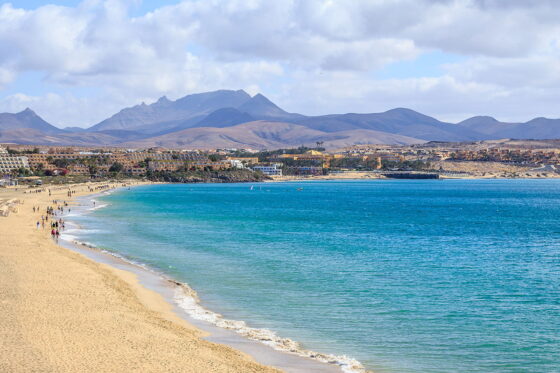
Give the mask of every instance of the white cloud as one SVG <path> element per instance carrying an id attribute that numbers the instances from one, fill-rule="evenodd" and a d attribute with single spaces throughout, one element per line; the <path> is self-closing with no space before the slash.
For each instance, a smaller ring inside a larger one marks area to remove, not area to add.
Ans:
<path id="1" fill-rule="evenodd" d="M 123 107 L 121 103 L 102 97 L 80 98 L 70 95 L 62 95 L 51 93 L 39 96 L 35 96 L 18 93 L 6 97 L 0 101 L 0 112 L 19 112 L 27 108 L 31 108 L 46 121 L 59 127 L 74 126 L 79 126 L 84 124 L 84 118 L 88 118 L 86 123 L 101 121 L 109 115 L 118 111 Z M 103 110 L 99 110 L 100 106 Z"/>
<path id="2" fill-rule="evenodd" d="M 450 75 L 438 77 L 377 80 L 372 78 L 364 80 L 362 76 L 349 73 L 322 74 L 318 76 L 311 76 L 307 73 L 301 73 L 295 78 L 296 83 L 288 87 L 276 98 L 276 102 L 295 111 L 306 111 L 311 114 L 340 113 L 354 112 L 359 113 L 380 112 L 397 107 L 407 107 L 445 121 L 457 122 L 476 115 L 492 115 L 503 121 L 525 121 L 538 116 L 559 117 L 556 101 L 560 95 L 560 86 L 538 87 L 504 87 L 490 82 L 463 80 Z M 300 97 L 313 97 L 313 100 L 302 102 Z"/>
<path id="3" fill-rule="evenodd" d="M 0 67 L 0 90 L 15 79 L 16 75 L 13 71 L 7 68 Z"/>
<path id="4" fill-rule="evenodd" d="M 18 90 L 17 74 L 29 71 L 44 72 L 46 86 L 57 92 L 38 96 L 32 88 L 0 99 L 0 110 L 30 106 L 55 124 L 72 125 L 94 124 L 126 105 L 152 101 L 165 94 L 174 99 L 189 93 L 225 88 L 245 88 L 253 94 L 259 89 L 290 111 L 321 113 L 340 111 L 378 111 L 397 106 L 406 106 L 449 118 L 470 114 L 489 114 L 523 118 L 539 115 L 560 115 L 551 97 L 558 99 L 560 43 L 560 2 L 550 0 L 536 2 L 489 0 L 276 0 L 192 0 L 160 8 L 141 17 L 130 17 L 128 9 L 139 0 L 86 0 L 75 8 L 48 5 L 32 10 L 23 10 L 9 4 L 0 5 L 0 96 L 3 89 Z M 381 80 L 374 78 L 376 69 L 396 61 L 411 60 L 432 50 L 463 55 L 466 61 L 447 66 L 441 77 Z M 92 94 L 78 95 L 71 93 L 80 88 L 94 88 Z"/>

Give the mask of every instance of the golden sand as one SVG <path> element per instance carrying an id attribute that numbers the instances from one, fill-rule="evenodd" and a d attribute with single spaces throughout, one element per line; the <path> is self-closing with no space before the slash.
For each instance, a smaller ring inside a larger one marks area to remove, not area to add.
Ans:
<path id="1" fill-rule="evenodd" d="M 79 254 L 59 246 L 50 238 L 50 231 L 47 227 L 36 229 L 36 223 L 52 199 L 67 200 L 68 187 L 52 187 L 52 197 L 46 193 L 22 193 L 28 188 L 0 189 L 0 203 L 16 198 L 24 203 L 15 205 L 18 211 L 10 213 L 8 217 L 0 217 L 0 372 L 247 372 L 277 372 L 277 370 L 256 363 L 248 356 L 229 347 L 202 340 L 204 333 L 190 325 L 172 312 L 171 306 L 158 294 L 139 285 L 134 274 L 116 269 L 104 264 L 94 262 Z M 72 186 L 76 196 L 88 194 L 88 186 Z M 40 212 L 34 214 L 32 206 L 40 206 Z"/>

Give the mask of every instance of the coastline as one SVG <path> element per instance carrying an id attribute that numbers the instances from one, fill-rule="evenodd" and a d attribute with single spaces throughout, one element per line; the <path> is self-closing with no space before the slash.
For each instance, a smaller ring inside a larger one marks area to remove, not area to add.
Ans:
<path id="1" fill-rule="evenodd" d="M 312 181 L 350 180 L 378 180 L 382 181 L 399 180 L 408 180 L 406 179 L 399 179 L 383 177 L 372 172 L 365 172 L 361 173 L 357 172 L 352 173 L 336 175 L 331 174 L 327 175 L 305 176 L 277 176 L 270 180 L 265 180 L 264 183 L 287 182 Z M 560 174 L 556 175 L 543 177 L 530 176 L 512 177 L 508 177 L 496 175 L 489 175 L 483 176 L 479 175 L 459 176 L 452 176 L 454 177 L 446 176 L 440 177 L 436 180 L 528 180 L 526 179 L 535 180 L 539 180 L 556 179 L 560 178 Z"/>
<path id="2" fill-rule="evenodd" d="M 79 241 L 72 233 L 66 240 L 64 233 L 61 237 L 61 245 L 84 255 L 97 262 L 101 262 L 135 274 L 141 285 L 163 296 L 166 302 L 172 306 L 176 314 L 191 324 L 207 333 L 204 339 L 213 342 L 227 345 L 250 355 L 259 363 L 276 368 L 289 373 L 310 373 L 321 372 L 330 373 L 343 372 L 354 373 L 367 372 L 360 363 L 353 359 L 345 356 L 337 356 L 304 349 L 295 341 L 280 337 L 270 330 L 252 328 L 242 321 L 232 320 L 223 318 L 220 314 L 206 308 L 199 302 L 198 295 L 188 284 L 180 282 L 166 274 L 154 269 L 147 265 L 130 259 L 116 252 L 100 249 L 89 243 Z M 99 196 L 107 195 L 121 188 L 117 188 L 110 191 L 79 197 L 75 201 L 83 207 L 77 212 L 80 214 L 106 207 L 105 203 L 92 208 L 84 207 L 92 205 L 91 201 L 97 200 Z M 76 230 L 82 229 L 70 218 L 65 219 L 75 225 Z"/>
<path id="3" fill-rule="evenodd" d="M 154 318 L 165 326 L 164 331 L 170 329 L 175 333 L 187 333 L 189 338 L 177 338 L 176 344 L 194 344 L 194 355 L 180 356 L 172 354 L 165 340 L 156 342 L 159 335 L 147 347 L 144 339 L 142 345 L 145 350 L 134 348 L 136 355 L 154 357 L 164 348 L 161 355 L 168 359 L 157 358 L 150 362 L 143 356 L 142 371 L 162 371 L 271 372 L 280 370 L 291 373 L 310 372 L 341 372 L 341 367 L 273 348 L 230 330 L 194 318 L 177 305 L 178 289 L 183 289 L 186 293 L 182 299 L 194 299 L 188 285 L 179 283 L 140 264 L 131 263 L 125 259 L 97 249 L 73 243 L 62 238 L 57 242 L 48 237 L 49 229 L 35 229 L 35 219 L 40 219 L 41 213 L 32 213 L 27 210 L 34 206 L 45 207 L 51 205 L 52 199 L 66 200 L 73 209 L 80 199 L 92 199 L 103 192 L 89 190 L 94 184 L 82 184 L 51 187 L 52 197 L 45 193 L 28 193 L 20 187 L 0 191 L 0 201 L 17 198 L 22 202 L 8 217 L 1 218 L 5 224 L 0 225 L 0 233 L 8 232 L 16 224 L 23 228 L 14 231 L 7 245 L 0 242 L 0 263 L 10 265 L 10 260 L 5 260 L 10 247 L 30 248 L 24 237 L 31 236 L 43 252 L 51 256 L 48 267 L 57 271 L 66 281 L 56 283 L 56 288 L 61 287 L 79 273 L 64 273 L 69 269 L 54 262 L 61 257 L 103 277 L 102 284 L 120 292 L 128 295 L 119 306 L 135 303 L 136 311 L 126 316 L 139 320 L 142 313 L 149 313 L 151 324 Z M 102 362 L 92 362 L 86 366 L 79 363 L 74 366 L 67 359 L 76 359 L 65 354 L 66 343 L 76 346 L 84 343 L 89 345 L 84 352 L 87 356 L 110 353 L 102 346 L 92 346 L 87 339 L 67 341 L 59 337 L 56 343 L 43 336 L 39 344 L 34 343 L 32 350 L 39 356 L 48 355 L 47 362 L 36 361 L 36 369 L 63 371 L 118 371 L 131 365 L 129 359 L 120 360 L 107 358 Z M 1 349 L 6 359 L 0 359 L 0 370 L 17 372 L 27 371 L 32 365 L 22 361 L 25 349 L 18 338 L 9 334 L 19 334 L 34 322 L 33 318 L 27 321 L 19 320 L 20 329 L 12 333 L 7 332 L 10 326 L 0 322 L 0 335 L 4 334 Z M 118 346 L 119 338 L 132 342 L 125 333 L 118 334 L 111 331 L 115 321 L 107 322 L 113 313 L 119 314 L 118 321 L 123 315 L 117 310 L 107 306 L 104 310 L 105 321 L 102 326 L 106 334 L 99 336 L 93 333 L 95 339 L 114 339 Z M 48 276 L 48 270 L 33 281 L 33 286 L 41 289 L 31 291 L 35 301 L 50 302 L 47 296 L 40 296 L 55 291 L 50 281 L 44 283 L 41 277 Z M 79 323 L 75 314 L 67 315 L 65 320 L 57 316 L 57 321 L 73 325 L 72 332 L 82 334 L 76 324 L 82 325 L 89 334 L 93 325 Z M 56 308 L 80 308 L 83 313 L 84 304 L 74 304 L 77 300 L 64 297 L 56 301 Z M 26 288 L 16 281 L 4 281 L 0 294 L 18 293 L 13 288 Z M 42 312 L 42 323 L 50 336 L 56 327 L 50 323 L 53 313 Z M 23 262 L 15 266 L 12 275 L 28 270 L 27 261 L 32 260 L 33 255 L 16 258 Z M 6 312 L 5 305 L 10 301 L 4 301 L 0 307 L 0 311 L 18 319 L 16 312 Z M 81 190 L 71 197 L 67 197 L 68 188 Z M 82 316 L 91 321 L 91 316 L 86 309 Z M 103 298 L 96 293 L 95 300 L 103 304 Z M 120 186 L 112 185 L 108 190 L 113 191 Z M 148 337 L 139 331 L 134 336 Z M 51 348 L 51 344 L 58 344 L 61 348 Z M 176 359 L 176 364 L 170 364 L 169 359 Z M 179 364 L 184 359 L 188 360 L 189 364 Z M 64 333 L 66 329 L 62 326 L 59 332 Z M 14 349 L 20 350 L 19 354 L 13 354 Z M 48 354 L 44 350 L 49 348 Z"/>
<path id="4" fill-rule="evenodd" d="M 4 239 L 0 243 L 0 314 L 0 371 L 12 372 L 42 371 L 47 372 L 111 372 L 134 371 L 157 372 L 276 372 L 279 370 L 258 363 L 247 354 L 224 345 L 203 340 L 207 333 L 190 324 L 176 314 L 172 306 L 159 294 L 141 285 L 134 273 L 95 261 L 61 246 L 49 237 L 50 230 L 34 226 L 53 199 L 72 201 L 68 194 L 69 187 L 76 191 L 75 197 L 90 194 L 90 188 L 100 184 L 80 184 L 60 187 L 51 186 L 51 197 L 46 191 L 50 187 L 43 187 L 43 193 L 26 193 L 36 189 L 9 188 L 0 191 L 1 202 L 16 201 L 8 217 L 0 217 L 0 236 Z M 40 212 L 33 212 L 33 206 L 38 206 Z"/>

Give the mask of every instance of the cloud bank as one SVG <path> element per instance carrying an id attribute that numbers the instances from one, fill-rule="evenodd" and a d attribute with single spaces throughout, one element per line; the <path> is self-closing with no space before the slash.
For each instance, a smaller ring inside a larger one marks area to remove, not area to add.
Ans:
<path id="1" fill-rule="evenodd" d="M 490 114 L 504 120 L 522 121 L 535 116 L 560 117 L 560 26 L 560 2 L 551 0 L 532 2 L 512 0 L 243 0 L 192 0 L 158 8 L 142 16 L 131 16 L 138 1 L 116 0 L 85 0 L 75 7 L 47 5 L 27 11 L 7 2 L 0 6 L 0 111 L 17 111 L 30 106 L 47 120 L 59 125 L 92 125 L 127 105 L 153 101 L 163 94 L 175 99 L 186 94 L 223 88 L 244 89 L 252 93 L 260 91 L 288 110 L 310 114 L 383 111 L 395 107 L 409 107 L 443 119 L 460 120 L 474 114 Z M 416 69 L 412 77 L 400 63 L 414 64 L 435 52 L 439 57 L 430 63 L 438 69 Z M 393 75 L 383 76 L 384 68 L 394 66 Z"/>

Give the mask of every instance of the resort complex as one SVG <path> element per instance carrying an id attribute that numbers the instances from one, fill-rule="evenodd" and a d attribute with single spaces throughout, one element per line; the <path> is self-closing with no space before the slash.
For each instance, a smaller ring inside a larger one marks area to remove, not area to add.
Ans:
<path id="1" fill-rule="evenodd" d="M 398 172 L 421 173 L 432 173 L 442 177 L 558 177 L 560 168 L 560 142 L 550 141 L 505 141 L 498 142 L 448 143 L 431 142 L 423 144 L 401 146 L 381 145 L 359 145 L 328 151 L 323 148 L 309 148 L 305 147 L 271 150 L 236 149 L 190 150 L 157 148 L 137 149 L 85 147 L 68 147 L 33 145 L 0 144 L 0 172 L 4 177 L 55 176 L 87 176 L 93 178 L 115 176 L 144 177 L 178 172 L 244 170 L 253 171 L 276 179 L 300 177 L 343 177 L 348 174 L 354 176 L 381 177 Z"/>

